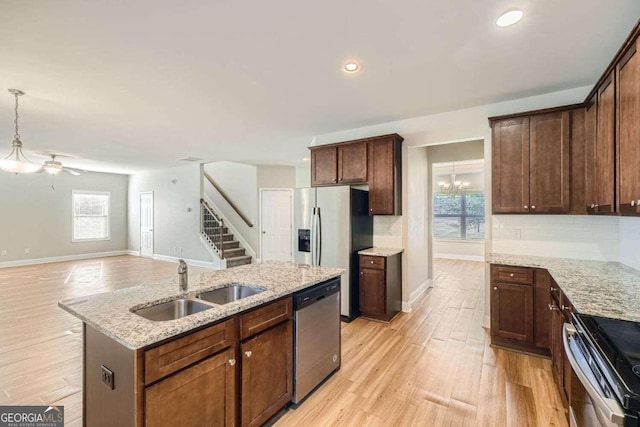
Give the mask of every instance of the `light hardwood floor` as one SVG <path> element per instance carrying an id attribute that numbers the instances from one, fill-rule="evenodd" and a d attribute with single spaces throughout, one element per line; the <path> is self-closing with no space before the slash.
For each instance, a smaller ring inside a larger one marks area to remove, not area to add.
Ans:
<path id="1" fill-rule="evenodd" d="M 419 298 L 410 314 L 402 313 L 388 325 L 360 318 L 343 326 L 342 368 L 331 379 L 296 410 L 290 410 L 275 426 L 280 427 L 305 425 L 322 426 L 514 426 L 567 426 L 566 413 L 552 377 L 551 364 L 549 360 L 489 347 L 489 335 L 481 326 L 484 313 L 484 264 L 479 262 L 457 261 L 437 259 L 434 266 L 434 286 Z"/>
<path id="2" fill-rule="evenodd" d="M 389 324 L 359 319 L 342 327 L 342 369 L 296 410 L 289 410 L 276 426 L 365 426 L 566 426 L 566 413 L 552 379 L 551 366 L 548 360 L 491 348 L 481 324 L 484 315 L 483 290 L 484 264 L 475 262 L 436 260 L 434 285 L 415 303 L 413 313 L 400 315 Z M 113 290 L 170 277 L 176 274 L 176 264 L 137 257 L 123 256 L 91 260 L 1 269 L 0 334 L 0 404 L 52 404 L 65 405 L 66 426 L 80 427 L 82 411 L 81 385 L 82 363 L 81 322 L 57 307 L 57 300 Z"/>

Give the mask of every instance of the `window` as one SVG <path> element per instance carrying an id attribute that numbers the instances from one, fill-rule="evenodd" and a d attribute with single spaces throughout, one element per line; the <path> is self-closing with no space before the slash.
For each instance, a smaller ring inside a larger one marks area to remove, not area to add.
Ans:
<path id="1" fill-rule="evenodd" d="M 485 205 L 484 194 L 480 193 L 462 193 L 454 195 L 444 194 L 435 194 L 433 202 L 434 222 L 434 239 L 484 240 L 484 207 Z"/>
<path id="2" fill-rule="evenodd" d="M 72 241 L 108 240 L 110 237 L 110 226 L 109 222 L 110 204 L 110 193 L 106 192 L 95 192 L 73 191 L 72 195 L 73 211 L 73 236 Z"/>

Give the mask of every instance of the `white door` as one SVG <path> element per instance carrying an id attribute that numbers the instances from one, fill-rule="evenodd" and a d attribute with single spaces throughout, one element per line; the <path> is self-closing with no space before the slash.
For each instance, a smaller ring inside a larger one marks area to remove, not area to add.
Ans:
<path id="1" fill-rule="evenodd" d="M 153 257 L 153 221 L 154 217 L 153 212 L 153 192 L 142 192 L 140 195 L 140 256 Z"/>
<path id="2" fill-rule="evenodd" d="M 261 190 L 261 261 L 271 260 L 286 261 L 292 261 L 292 198 L 293 192 L 289 189 Z"/>

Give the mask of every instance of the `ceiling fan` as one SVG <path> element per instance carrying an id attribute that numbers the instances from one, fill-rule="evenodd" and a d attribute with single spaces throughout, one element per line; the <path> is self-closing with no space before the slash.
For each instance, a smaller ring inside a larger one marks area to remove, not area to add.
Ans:
<path id="1" fill-rule="evenodd" d="M 57 154 L 48 154 L 51 156 L 51 160 L 48 160 L 43 163 L 43 170 L 52 175 L 57 175 L 59 172 L 64 171 L 69 173 L 75 176 L 81 175 L 83 171 L 78 169 L 63 166 L 61 162 L 56 160 Z"/>

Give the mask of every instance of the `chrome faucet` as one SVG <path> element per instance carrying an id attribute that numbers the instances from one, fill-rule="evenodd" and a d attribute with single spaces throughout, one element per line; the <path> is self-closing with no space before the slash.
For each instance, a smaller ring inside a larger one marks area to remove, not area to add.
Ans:
<path id="1" fill-rule="evenodd" d="M 180 258 L 179 263 L 178 273 L 179 279 L 179 287 L 180 291 L 184 291 L 183 292 L 188 290 L 188 285 L 187 266 L 186 262 Z"/>

